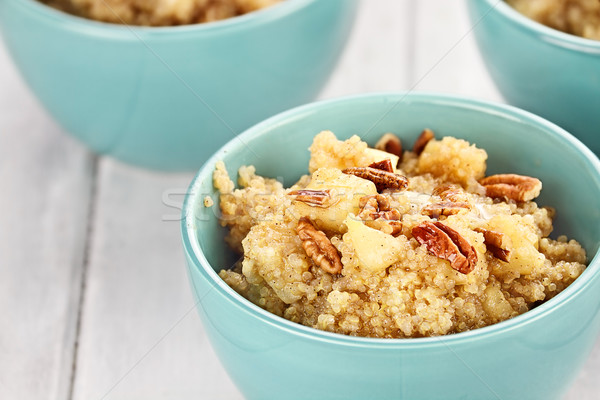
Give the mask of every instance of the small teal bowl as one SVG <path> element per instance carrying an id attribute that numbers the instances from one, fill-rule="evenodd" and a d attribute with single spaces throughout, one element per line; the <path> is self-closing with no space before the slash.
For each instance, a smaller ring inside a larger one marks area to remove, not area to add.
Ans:
<path id="1" fill-rule="evenodd" d="M 591 151 L 562 129 L 536 116 L 512 107 L 441 95 L 397 93 L 367 95 L 311 104 L 280 114 L 247 130 L 236 140 L 231 141 L 206 162 L 192 183 L 183 210 L 182 233 L 190 280 L 204 327 L 222 363 L 242 393 L 249 399 L 478 399 L 559 399 L 566 391 L 589 354 L 600 329 L 600 258 L 597 254 L 600 243 L 600 162 Z M 585 272 L 568 288 L 551 300 L 520 316 L 482 329 L 440 337 L 412 339 L 377 339 L 352 337 L 320 331 L 287 321 L 263 310 L 244 299 L 224 283 L 216 273 L 233 265 L 236 259 L 223 240 L 224 230 L 218 223 L 218 206 L 203 207 L 204 196 L 211 196 L 218 205 L 218 195 L 213 188 L 212 175 L 217 160 L 224 160 L 230 174 L 235 177 L 239 166 L 253 164 L 259 174 L 282 178 L 287 186 L 307 172 L 310 145 L 315 134 L 329 128 L 342 139 L 358 133 L 372 145 L 385 132 L 395 132 L 409 145 L 424 127 L 431 127 L 438 136 L 453 135 L 468 140 L 489 151 L 488 173 L 513 172 L 539 177 L 545 185 L 539 203 L 556 207 L 555 231 L 578 239 L 586 249 L 590 262 Z"/>
<path id="2" fill-rule="evenodd" d="M 103 23 L 76 17 L 53 9 L 34 0 L 0 0 L 0 28 L 9 51 L 27 83 L 48 111 L 65 129 L 97 152 L 145 167 L 167 170 L 195 170 L 222 145 L 250 126 L 274 114 L 314 99 L 329 77 L 343 48 L 354 20 L 357 0 L 285 0 L 280 4 L 252 13 L 218 22 L 174 27 L 134 27 Z"/>
<path id="3" fill-rule="evenodd" d="M 509 103 L 539 115 L 559 125 L 576 136 L 596 153 L 600 155 L 600 41 L 589 40 L 549 28 L 526 17 L 515 10 L 502 0 L 468 0 L 469 11 L 477 42 L 488 70 L 499 90 Z"/>

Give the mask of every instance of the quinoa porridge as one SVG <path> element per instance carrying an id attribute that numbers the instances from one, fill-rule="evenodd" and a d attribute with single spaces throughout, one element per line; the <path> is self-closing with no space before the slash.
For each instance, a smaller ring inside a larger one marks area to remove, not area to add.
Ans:
<path id="1" fill-rule="evenodd" d="M 55 8 L 86 18 L 100 21 L 120 24 L 154 26 L 166 26 L 191 24 L 215 21 L 230 18 L 258 10 L 276 4 L 282 0 L 39 0 L 42 2 Z"/>
<path id="2" fill-rule="evenodd" d="M 600 0 L 506 0 L 510 5 L 523 14 L 543 24 L 555 29 L 568 33 L 595 40 L 600 40 Z"/>
<path id="3" fill-rule="evenodd" d="M 220 271 L 221 278 L 241 295 L 269 312 L 306 326 L 348 335 L 383 338 L 407 338 L 450 334 L 487 326 L 523 313 L 556 295 L 576 279 L 585 269 L 586 255 L 579 243 L 563 236 L 551 240 L 553 209 L 539 206 L 532 200 L 539 195 L 542 184 L 535 178 L 511 174 L 485 176 L 487 153 L 463 140 L 447 136 L 437 141 L 432 131 L 424 130 L 411 151 L 402 151 L 402 142 L 392 134 L 386 134 L 372 150 L 356 136 L 344 141 L 338 141 L 332 132 L 324 131 L 316 136 L 310 149 L 309 175 L 304 176 L 292 187 L 287 189 L 278 181 L 257 175 L 253 166 L 240 167 L 237 190 L 222 162 L 217 163 L 213 179 L 220 194 L 221 224 L 230 228 L 226 240 L 243 257 L 233 269 Z"/>

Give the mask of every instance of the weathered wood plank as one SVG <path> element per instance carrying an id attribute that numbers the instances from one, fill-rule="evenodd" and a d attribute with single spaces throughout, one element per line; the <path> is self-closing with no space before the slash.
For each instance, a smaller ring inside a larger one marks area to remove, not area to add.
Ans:
<path id="1" fill-rule="evenodd" d="M 21 80 L 9 59 L 4 46 L 0 44 L 0 157 L 0 309 L 0 398 L 26 400 L 50 399 L 63 400 L 68 396 L 72 367 L 72 360 L 86 233 L 94 159 L 83 147 L 64 134 L 41 108 Z"/>
<path id="2" fill-rule="evenodd" d="M 183 265 L 184 261 L 179 241 L 178 211 L 162 201 L 166 193 L 183 192 L 192 176 L 185 174 L 156 174 L 125 166 L 111 160 L 101 162 L 97 203 L 78 354 L 74 399 L 189 398 L 236 399 L 242 398 L 223 370 L 211 349 L 194 309 Z M 322 94 L 323 98 L 369 91 L 417 89 L 455 93 L 493 100 L 500 99 L 482 64 L 473 40 L 463 4 L 438 0 L 363 0 L 356 27 L 338 69 Z M 589 392 L 587 387 L 578 393 L 581 398 Z M 586 382 L 591 382 L 590 390 L 597 389 L 589 376 Z"/>
<path id="3" fill-rule="evenodd" d="M 344 53 L 341 58 L 337 69 L 320 97 L 327 98 L 370 92 L 385 91 L 400 91 L 407 90 L 412 74 L 412 67 L 411 56 L 414 33 L 414 0 L 380 0 L 374 1 L 362 0 L 354 27 Z"/>
<path id="4" fill-rule="evenodd" d="M 490 78 L 484 66 L 473 36 L 473 24 L 469 21 L 465 2 L 461 2 L 437 0 L 419 0 L 417 4 L 416 19 L 416 31 L 414 47 L 414 74 L 410 86 L 416 90 L 439 92 L 456 94 L 494 101 L 502 101 L 501 97 Z"/>
<path id="5" fill-rule="evenodd" d="M 168 204 L 180 204 L 192 174 L 162 174 L 145 171 L 105 158 L 100 165 L 97 206 L 94 221 L 94 236 L 91 244 L 89 268 L 83 307 L 83 315 L 73 399 L 116 399 L 147 398 L 157 399 L 192 398 L 235 398 L 238 394 L 217 361 L 201 328 L 187 280 L 179 230 L 179 209 Z"/>
<path id="6" fill-rule="evenodd" d="M 162 197 L 169 192 L 183 192 L 192 178 L 189 174 L 158 174 L 131 168 L 110 160 L 103 160 L 100 167 L 97 206 L 84 304 L 73 399 L 189 398 L 240 399 L 240 395 L 218 362 L 203 332 L 196 313 L 186 277 L 177 221 L 163 221 L 165 215 L 178 217 L 178 211 L 163 204 Z M 360 12 L 357 28 L 334 77 L 323 93 L 324 98 L 370 90 L 404 89 L 409 76 L 403 55 L 410 38 L 406 32 L 406 24 L 396 24 L 408 16 L 409 0 L 365 1 Z M 391 8 L 397 17 L 388 13 Z"/>

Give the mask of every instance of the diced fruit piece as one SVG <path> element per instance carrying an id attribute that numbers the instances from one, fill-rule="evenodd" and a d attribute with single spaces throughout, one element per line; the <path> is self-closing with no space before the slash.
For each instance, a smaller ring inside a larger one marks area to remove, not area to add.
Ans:
<path id="1" fill-rule="evenodd" d="M 294 212 L 297 217 L 308 217 L 320 229 L 331 232 L 341 232 L 345 230 L 344 221 L 348 213 L 358 214 L 360 210 L 360 198 L 366 195 L 375 195 L 377 192 L 375 185 L 370 181 L 351 175 L 344 174 L 341 170 L 333 168 L 321 168 L 314 173 L 311 181 L 305 189 L 314 190 L 329 190 L 331 206 L 325 207 L 318 207 L 298 201 L 293 202 Z"/>
<path id="2" fill-rule="evenodd" d="M 399 259 L 402 249 L 400 241 L 392 236 L 375 229 L 366 226 L 353 215 L 349 215 L 345 222 L 348 229 L 347 235 L 352 243 L 357 258 L 361 267 L 373 272 L 378 272 L 387 268 Z"/>
<path id="3" fill-rule="evenodd" d="M 364 152 L 366 160 L 365 161 L 365 167 L 373 163 L 382 161 L 386 159 L 390 159 L 392 166 L 396 166 L 399 161 L 399 157 L 393 154 L 383 151 L 371 148 L 367 148 Z"/>
<path id="4" fill-rule="evenodd" d="M 524 217 L 517 215 L 497 215 L 487 222 L 486 229 L 499 232 L 508 236 L 512 245 L 511 257 L 507 263 L 501 262 L 495 272 L 499 274 L 511 272 L 516 272 L 522 275 L 530 275 L 537 267 L 542 267 L 544 260 L 544 256 L 537 251 L 538 241 L 538 237 L 536 233 L 536 229 L 532 222 L 528 222 Z"/>

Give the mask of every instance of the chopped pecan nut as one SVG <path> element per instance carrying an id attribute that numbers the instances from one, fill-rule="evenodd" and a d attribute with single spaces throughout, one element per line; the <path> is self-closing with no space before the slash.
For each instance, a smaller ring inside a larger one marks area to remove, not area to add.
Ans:
<path id="1" fill-rule="evenodd" d="M 298 235 L 302 242 L 302 245 L 306 253 L 314 262 L 318 266 L 328 273 L 335 274 L 340 273 L 342 269 L 342 263 L 338 252 L 324 232 L 316 229 L 310 220 L 306 217 L 301 217 L 298 223 L 297 230 Z"/>
<path id="2" fill-rule="evenodd" d="M 421 213 L 435 219 L 439 218 L 441 216 L 447 216 L 456 214 L 462 211 L 471 209 L 471 205 L 469 203 L 461 202 L 453 202 L 445 201 L 445 202 L 430 204 L 427 205 L 422 209 Z"/>
<path id="3" fill-rule="evenodd" d="M 439 186 L 433 190 L 432 194 L 439 196 L 442 200 L 450 202 L 458 203 L 462 202 L 465 203 L 468 201 L 468 197 L 462 188 L 456 185 L 450 184 Z"/>
<path id="4" fill-rule="evenodd" d="M 401 161 L 403 153 L 403 149 L 401 141 L 397 136 L 391 133 L 386 133 L 378 141 L 375 146 L 376 149 L 384 151 L 398 156 Z"/>
<path id="5" fill-rule="evenodd" d="M 522 202 L 529 201 L 539 196 L 542 186 L 541 181 L 536 178 L 513 174 L 497 174 L 482 179 L 478 182 L 485 188 L 487 197 L 498 198 L 502 198 Z"/>
<path id="6" fill-rule="evenodd" d="M 362 208 L 368 207 L 369 205 L 377 211 L 388 211 L 391 207 L 389 198 L 384 195 L 378 194 L 376 195 L 370 195 L 361 197 L 359 201 L 359 206 Z"/>
<path id="7" fill-rule="evenodd" d="M 394 167 L 393 167 L 390 159 L 386 159 L 381 161 L 370 164 L 369 167 L 372 168 L 385 171 L 392 173 L 394 172 Z"/>
<path id="8" fill-rule="evenodd" d="M 379 211 L 379 207 L 377 199 L 373 196 L 365 196 L 361 198 L 359 203 L 361 210 L 357 216 L 359 218 L 362 220 L 374 219 L 374 215 Z"/>
<path id="9" fill-rule="evenodd" d="M 399 236 L 402 232 L 402 228 L 403 228 L 402 222 L 393 220 L 389 220 L 391 221 L 386 221 L 386 224 L 391 227 L 391 232 L 389 232 L 389 234 L 395 237 Z"/>
<path id="10" fill-rule="evenodd" d="M 475 268 L 477 261 L 477 255 L 475 249 L 456 231 L 446 225 L 439 222 L 425 222 L 412 228 L 412 235 L 420 244 L 424 244 L 429 252 L 438 257 L 449 261 L 452 268 L 463 274 L 470 273 Z"/>
<path id="11" fill-rule="evenodd" d="M 374 220 L 368 220 L 364 221 L 365 225 L 371 228 L 376 229 L 384 233 L 391 235 L 395 237 L 399 236 L 402 232 L 403 225 L 401 221 L 393 220 L 388 220 L 379 218 Z"/>
<path id="12" fill-rule="evenodd" d="M 391 209 L 389 198 L 383 195 L 377 195 L 365 196 L 360 199 L 361 212 L 357 216 L 365 222 L 367 226 L 376 229 L 394 236 L 398 236 L 402 231 L 401 215 L 399 211 L 395 209 Z"/>
<path id="13" fill-rule="evenodd" d="M 316 206 L 325 207 L 330 199 L 330 190 L 318 190 L 302 189 L 300 190 L 295 190 L 288 193 L 291 196 L 295 196 L 295 200 L 303 202 L 312 205 Z"/>
<path id="14" fill-rule="evenodd" d="M 376 219 L 382 219 L 392 221 L 397 221 L 399 220 L 403 217 L 397 209 L 393 209 L 393 210 L 384 211 L 380 211 L 373 214 L 373 218 Z"/>
<path id="15" fill-rule="evenodd" d="M 419 136 L 414 144 L 413 148 L 413 152 L 418 155 L 422 153 L 426 146 L 428 142 L 434 139 L 435 137 L 434 132 L 429 129 L 425 129 Z"/>
<path id="16" fill-rule="evenodd" d="M 497 258 L 503 261 L 508 262 L 510 258 L 512 243 L 510 237 L 500 232 L 485 229 L 481 228 L 476 228 L 475 231 L 483 234 L 484 238 L 484 243 L 488 251 Z"/>
<path id="17" fill-rule="evenodd" d="M 391 209 L 389 199 L 385 196 L 379 194 L 375 195 L 365 196 L 361 198 L 359 203 L 361 210 L 357 217 L 363 220 L 373 220 L 377 219 L 396 220 L 401 220 L 401 213 L 396 209 Z"/>
<path id="18" fill-rule="evenodd" d="M 353 167 L 342 170 L 343 173 L 353 175 L 371 181 L 375 184 L 378 191 L 381 191 L 385 189 L 391 189 L 402 190 L 407 188 L 408 184 L 408 179 L 401 175 L 377 169 L 369 167 Z"/>
<path id="19" fill-rule="evenodd" d="M 468 273 L 472 271 L 475 267 L 477 263 L 477 254 L 474 248 L 470 245 L 468 241 L 461 236 L 458 232 L 446 225 L 439 222 L 434 222 L 434 225 L 445 233 L 456 245 L 460 251 L 467 259 L 467 264 L 462 268 L 455 268 L 460 272 L 464 273 Z"/>

